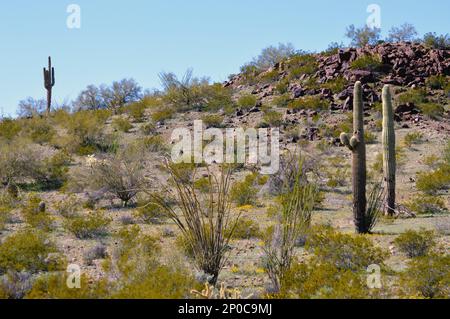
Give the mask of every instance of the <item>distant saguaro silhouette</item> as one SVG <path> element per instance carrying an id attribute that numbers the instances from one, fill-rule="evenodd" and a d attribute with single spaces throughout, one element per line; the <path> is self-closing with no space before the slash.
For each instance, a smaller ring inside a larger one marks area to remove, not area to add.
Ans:
<path id="1" fill-rule="evenodd" d="M 47 114 L 49 114 L 51 109 L 52 89 L 55 84 L 55 73 L 54 69 L 51 65 L 51 57 L 49 57 L 48 60 L 48 71 L 44 66 L 43 70 L 44 74 L 44 84 L 45 88 L 47 91 Z"/>

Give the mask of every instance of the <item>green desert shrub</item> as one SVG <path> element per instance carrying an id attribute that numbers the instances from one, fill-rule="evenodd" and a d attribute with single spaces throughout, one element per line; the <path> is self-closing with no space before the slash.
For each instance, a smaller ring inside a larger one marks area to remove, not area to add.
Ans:
<path id="1" fill-rule="evenodd" d="M 33 228 L 38 229 L 44 231 L 50 231 L 52 228 L 54 220 L 52 216 L 46 211 L 45 206 L 42 207 L 42 202 L 40 198 L 36 196 L 31 196 L 26 204 L 21 208 L 21 213 L 26 223 L 30 225 Z"/>
<path id="2" fill-rule="evenodd" d="M 443 163 L 436 169 L 432 171 L 428 172 L 421 172 L 417 174 L 416 185 L 417 189 L 428 194 L 435 194 L 442 190 L 448 189 L 450 185 L 450 164 Z"/>
<path id="3" fill-rule="evenodd" d="M 94 190 L 101 190 L 110 194 L 116 197 L 122 201 L 122 205 L 125 207 L 133 200 L 139 191 L 139 190 L 146 186 L 147 180 L 143 172 L 145 163 L 146 150 L 141 147 L 137 144 L 129 144 L 126 148 L 122 149 L 115 155 L 94 163 L 91 168 L 88 183 Z"/>
<path id="4" fill-rule="evenodd" d="M 407 297 L 432 298 L 447 298 L 450 294 L 450 255 L 440 255 L 433 254 L 413 259 L 409 262 L 409 267 L 400 275 L 400 285 Z"/>
<path id="5" fill-rule="evenodd" d="M 444 112 L 444 108 L 443 106 L 436 103 L 430 103 L 423 103 L 419 105 L 419 109 L 421 110 L 424 115 L 431 119 L 439 119 L 443 116 Z"/>
<path id="6" fill-rule="evenodd" d="M 258 82 L 257 76 L 260 72 L 260 70 L 255 65 L 251 64 L 245 64 L 240 68 L 241 82 L 244 84 L 252 85 Z"/>
<path id="7" fill-rule="evenodd" d="M 412 211 L 421 214 L 435 214 L 444 213 L 447 209 L 444 202 L 441 198 L 437 196 L 424 194 L 425 195 L 418 195 L 409 201 L 405 203 L 405 206 Z"/>
<path id="8" fill-rule="evenodd" d="M 26 123 L 25 128 L 26 133 L 34 143 L 42 144 L 50 142 L 56 134 L 56 131 L 51 123 L 45 118 L 34 117 L 24 122 Z"/>
<path id="9" fill-rule="evenodd" d="M 240 206 L 247 205 L 251 205 L 255 203 L 258 191 L 255 186 L 256 178 L 255 174 L 250 174 L 245 177 L 243 181 L 235 182 L 231 188 L 230 193 L 230 198 L 236 205 Z"/>
<path id="10" fill-rule="evenodd" d="M 75 196 L 71 195 L 60 201 L 55 204 L 55 209 L 57 213 L 65 218 L 70 218 L 76 216 L 79 211 L 80 211 L 81 207 L 79 199 Z"/>
<path id="11" fill-rule="evenodd" d="M 372 264 L 377 264 L 381 266 L 389 254 L 380 248 L 373 245 L 372 241 L 365 235 L 353 235 L 341 233 L 328 226 L 319 226 L 312 229 L 307 239 L 306 248 L 315 254 L 320 262 L 328 263 L 341 270 L 365 271 L 368 266 Z"/>
<path id="12" fill-rule="evenodd" d="M 423 140 L 423 133 L 417 131 L 415 132 L 410 132 L 406 134 L 403 141 L 406 146 L 409 147 L 410 147 L 415 144 L 420 144 Z"/>
<path id="13" fill-rule="evenodd" d="M 152 120 L 156 123 L 161 122 L 163 123 L 173 117 L 174 113 L 173 109 L 172 109 L 168 107 L 163 107 L 159 109 L 154 111 L 151 115 Z"/>
<path id="14" fill-rule="evenodd" d="M 333 93 L 338 93 L 342 91 L 347 87 L 348 83 L 348 82 L 343 76 L 339 76 L 335 78 L 326 82 L 327 83 L 322 84 L 322 87 L 330 89 Z"/>
<path id="15" fill-rule="evenodd" d="M 7 118 L 3 118 L 0 122 L 0 138 L 5 139 L 3 140 L 10 141 L 14 139 L 14 138 L 18 136 L 22 129 L 22 125 L 20 125 L 19 121 L 13 119 Z"/>
<path id="16" fill-rule="evenodd" d="M 436 75 L 434 76 L 429 76 L 431 77 L 427 78 L 426 83 L 429 88 L 434 90 L 443 89 L 447 86 L 448 80 L 448 79 L 446 76 L 442 75 Z"/>
<path id="17" fill-rule="evenodd" d="M 127 113 L 132 117 L 135 122 L 140 122 L 144 121 L 145 117 L 145 112 L 147 108 L 147 103 L 143 100 L 127 105 Z"/>
<path id="18" fill-rule="evenodd" d="M 79 111 L 70 116 L 69 121 L 65 123 L 70 139 L 62 146 L 81 155 L 86 155 L 91 154 L 98 150 L 103 151 L 107 150 L 114 141 L 103 133 L 104 126 L 107 119 L 111 113 L 105 110 L 98 110 L 96 111 Z"/>
<path id="19" fill-rule="evenodd" d="M 274 97 L 271 103 L 274 106 L 282 108 L 287 107 L 288 107 L 289 103 L 291 99 L 289 94 L 286 93 L 275 97 Z"/>
<path id="20" fill-rule="evenodd" d="M 340 187 L 347 185 L 349 180 L 349 171 L 348 167 L 344 166 L 345 167 L 337 167 L 333 170 L 329 168 L 325 169 L 325 173 L 327 178 L 326 186 L 333 188 Z"/>
<path id="21" fill-rule="evenodd" d="M 78 215 L 71 218 L 65 220 L 64 225 L 66 229 L 72 233 L 79 239 L 90 239 L 99 237 L 107 235 L 107 226 L 111 223 L 112 219 L 105 216 L 104 212 L 99 210 L 97 211 L 91 212 L 86 215 Z"/>
<path id="22" fill-rule="evenodd" d="M 397 100 L 399 104 L 414 103 L 412 104 L 419 105 L 428 102 L 426 90 L 422 88 L 414 88 L 416 89 L 411 89 L 397 96 Z"/>
<path id="23" fill-rule="evenodd" d="M 281 94 L 286 94 L 288 92 L 289 84 L 289 80 L 287 79 L 282 79 L 284 80 L 280 80 L 275 86 L 275 89 L 278 94 L 283 95 Z"/>
<path id="24" fill-rule="evenodd" d="M 159 265 L 154 268 L 149 270 L 143 277 L 137 280 L 126 283 L 116 292 L 112 296 L 112 298 L 125 299 L 181 299 L 189 297 L 191 289 L 197 285 L 192 275 L 179 267 L 175 269 L 164 265 Z"/>
<path id="25" fill-rule="evenodd" d="M 235 239 L 243 239 L 260 238 L 261 236 L 261 231 L 258 224 L 253 221 L 253 220 L 246 218 L 240 218 L 238 223 L 235 224 L 237 225 L 231 225 L 228 231 L 233 233 L 232 234 L 232 238 Z"/>
<path id="26" fill-rule="evenodd" d="M 264 114 L 262 122 L 260 123 L 260 127 L 278 127 L 282 125 L 283 123 L 283 115 L 280 113 L 276 111 L 270 110 L 264 112 Z"/>
<path id="27" fill-rule="evenodd" d="M 82 274 L 80 280 L 80 288 L 69 288 L 67 284 L 69 274 L 64 272 L 62 273 L 48 273 L 40 275 L 33 283 L 32 287 L 27 293 L 25 297 L 27 299 L 92 299 L 106 297 L 106 291 L 100 292 L 102 291 L 90 283 L 90 279 L 86 275 Z"/>
<path id="28" fill-rule="evenodd" d="M 379 70 L 382 65 L 381 59 L 380 56 L 376 55 L 363 55 L 352 62 L 350 66 L 353 69 L 362 70 L 375 71 Z"/>
<path id="29" fill-rule="evenodd" d="M 316 299 L 360 299 L 369 298 L 376 294 L 376 291 L 367 287 L 366 276 L 359 274 L 347 269 L 336 268 L 334 264 L 328 263 L 315 263 L 316 259 L 305 263 L 295 263 L 283 278 L 282 288 L 278 297 L 285 298 Z"/>
<path id="30" fill-rule="evenodd" d="M 372 144 L 376 143 L 377 137 L 378 136 L 370 131 L 366 130 L 364 132 L 364 138 L 366 143 L 368 144 Z"/>
<path id="31" fill-rule="evenodd" d="M 11 212 L 9 207 L 0 206 L 0 231 L 5 230 L 6 224 L 10 222 L 11 220 Z"/>
<path id="32" fill-rule="evenodd" d="M 133 127 L 133 126 L 130 121 L 126 118 L 122 117 L 117 117 L 113 119 L 112 124 L 113 128 L 118 131 L 120 131 L 126 133 L 130 131 Z"/>
<path id="33" fill-rule="evenodd" d="M 40 165 L 34 172 L 31 177 L 35 179 L 36 183 L 37 189 L 44 190 L 52 190 L 61 188 L 67 180 L 68 176 L 69 166 L 72 161 L 72 157 L 65 150 L 54 153 L 52 156 L 42 159 Z"/>
<path id="34" fill-rule="evenodd" d="M 156 127 L 153 122 L 148 122 L 144 124 L 143 124 L 140 129 L 140 132 L 145 135 L 149 135 L 156 134 L 157 130 L 156 131 Z"/>
<path id="35" fill-rule="evenodd" d="M 239 98 L 237 102 L 238 106 L 243 109 L 249 109 L 255 106 L 256 106 L 257 101 L 257 97 L 251 94 L 245 94 L 240 97 Z"/>
<path id="36" fill-rule="evenodd" d="M 203 177 L 194 181 L 194 187 L 202 193 L 207 193 L 210 191 L 211 183 L 208 177 Z"/>
<path id="37" fill-rule="evenodd" d="M 288 108 L 294 110 L 308 109 L 309 110 L 325 110 L 327 109 L 329 105 L 327 101 L 323 99 L 319 96 L 306 96 L 292 101 L 288 104 Z"/>
<path id="38" fill-rule="evenodd" d="M 189 240 L 185 235 L 181 234 L 175 239 L 175 244 L 179 251 L 185 255 L 185 256 L 190 258 L 193 259 L 195 258 L 195 254 L 192 246 Z"/>
<path id="39" fill-rule="evenodd" d="M 206 85 L 202 87 L 202 94 L 204 97 L 205 110 L 208 111 L 213 112 L 217 111 L 221 109 L 233 108 L 232 92 L 230 88 L 225 87 L 220 83 L 215 83 L 211 85 Z"/>
<path id="40" fill-rule="evenodd" d="M 406 254 L 409 258 L 413 258 L 420 257 L 427 255 L 430 251 L 436 244 L 435 239 L 435 235 L 433 231 L 427 231 L 423 229 L 420 231 L 409 230 L 400 235 L 395 239 L 394 243 L 398 246 L 399 250 Z"/>
<path id="41" fill-rule="evenodd" d="M 201 119 L 206 127 L 207 128 L 212 128 L 210 127 L 216 128 L 221 128 L 224 120 L 224 117 L 220 115 L 214 114 L 209 114 L 207 115 L 203 115 Z"/>
<path id="42" fill-rule="evenodd" d="M 146 223 L 159 223 L 167 219 L 167 216 L 158 204 L 152 202 L 149 198 L 142 196 L 138 196 L 137 204 L 137 208 L 135 212 L 134 211 L 134 216 L 140 220 Z"/>
<path id="43" fill-rule="evenodd" d="M 145 149 L 151 152 L 158 152 L 165 151 L 167 148 L 166 142 L 165 142 L 163 137 L 160 135 L 155 135 L 151 136 L 145 137 L 138 141 L 142 143 Z"/>
<path id="44" fill-rule="evenodd" d="M 289 79 L 292 80 L 300 78 L 303 74 L 311 75 L 317 72 L 318 66 L 316 59 L 312 54 L 298 54 L 293 56 L 285 63 L 288 68 L 289 72 Z"/>
<path id="45" fill-rule="evenodd" d="M 63 259 L 59 256 L 57 248 L 49 239 L 46 234 L 38 230 L 26 229 L 27 230 L 22 230 L 3 239 L 0 245 L 0 275 L 8 271 L 25 271 L 35 273 L 42 271 L 50 271 L 59 270 L 64 264 Z"/>
<path id="46" fill-rule="evenodd" d="M 156 258 L 160 249 L 157 238 L 142 233 L 137 225 L 131 227 L 121 229 L 116 237 L 118 243 L 111 255 L 109 262 L 105 264 L 106 270 L 113 270 L 116 275 L 117 280 L 110 282 L 110 294 L 111 298 L 146 299 L 188 298 L 189 290 L 196 284 L 190 274 L 173 263 L 169 266 L 160 265 Z"/>

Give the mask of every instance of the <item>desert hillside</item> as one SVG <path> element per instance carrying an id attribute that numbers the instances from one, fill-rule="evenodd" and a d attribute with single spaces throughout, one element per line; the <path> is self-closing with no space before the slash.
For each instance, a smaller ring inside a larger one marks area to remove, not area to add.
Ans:
<path id="1" fill-rule="evenodd" d="M 0 120 L 0 178 L 2 185 L 0 200 L 0 298 L 198 298 L 208 280 L 234 297 L 313 298 L 418 298 L 449 297 L 450 197 L 450 50 L 431 48 L 419 43 L 401 42 L 354 48 L 337 48 L 318 53 L 297 52 L 263 70 L 250 62 L 224 83 L 211 83 L 188 72 L 180 79 L 169 73 L 161 74 L 164 91 L 147 92 L 132 100 L 134 81 L 114 82 L 111 88 L 122 85 L 124 94 L 107 101 L 99 97 L 99 88 L 89 87 L 81 94 L 74 108 L 56 107 L 48 114 L 23 107 L 21 117 Z M 217 164 L 167 164 L 173 144 L 171 137 L 174 128 L 188 128 L 192 133 L 195 120 L 202 120 L 205 128 L 280 128 L 280 171 L 271 175 L 259 174 L 260 164 L 237 164 L 225 169 Z M 356 234 L 353 208 L 352 173 L 352 151 L 342 143 L 341 133 L 353 133 L 354 108 L 360 98 L 353 93 L 359 82 L 361 87 L 367 178 L 366 189 L 373 225 L 363 234 Z M 391 93 L 395 136 L 395 214 L 386 215 L 384 171 L 383 114 L 383 87 Z M 271 254 L 289 245 L 280 233 L 287 237 L 295 235 L 289 267 L 279 266 Z M 68 264 L 81 271 L 81 289 L 66 288 Z M 367 268 L 372 265 L 379 266 L 381 286 L 373 289 L 366 286 Z M 187 206 L 203 223 L 191 233 L 184 232 L 179 224 L 188 225 Z M 216 256 L 212 253 L 225 254 L 219 274 L 206 273 Z M 287 234 L 289 214 L 298 214 L 298 228 Z M 226 227 L 219 226 L 212 212 L 220 213 L 223 208 Z M 438 278 L 433 282 L 423 275 L 431 266 Z M 215 240 L 224 245 L 205 253 Z M 213 233 L 230 239 L 222 243 Z M 220 186 L 228 182 L 229 190 L 222 192 Z M 298 204 L 296 211 L 292 209 L 290 200 Z M 198 244 L 198 231 L 205 242 Z M 228 172 L 229 181 L 221 179 Z"/>

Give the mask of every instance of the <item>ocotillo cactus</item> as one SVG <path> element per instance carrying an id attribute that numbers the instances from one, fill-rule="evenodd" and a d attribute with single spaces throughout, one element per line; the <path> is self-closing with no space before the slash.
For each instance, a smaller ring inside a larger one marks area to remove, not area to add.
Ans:
<path id="1" fill-rule="evenodd" d="M 365 233 L 369 232 L 365 217 L 366 213 L 366 153 L 364 137 L 364 124 L 363 117 L 364 111 L 363 107 L 362 90 L 361 82 L 356 82 L 354 87 L 353 108 L 353 128 L 354 132 L 352 137 L 350 138 L 348 134 L 342 132 L 340 138 L 342 143 L 348 147 L 352 152 L 352 171 L 353 205 L 353 211 L 355 227 L 358 233 Z"/>
<path id="2" fill-rule="evenodd" d="M 392 99 L 389 85 L 384 85 L 382 93 L 383 114 L 382 131 L 383 161 L 383 165 L 385 188 L 387 190 L 386 195 L 385 210 L 386 214 L 391 216 L 395 214 L 395 189 L 396 179 L 395 175 L 396 169 L 395 144 L 394 118 L 392 104 Z"/>
<path id="3" fill-rule="evenodd" d="M 51 106 L 52 92 L 52 88 L 55 84 L 55 74 L 54 69 L 51 65 L 51 57 L 49 57 L 48 60 L 48 71 L 44 66 L 43 70 L 44 76 L 44 86 L 47 91 L 47 114 L 51 113 L 50 112 Z"/>

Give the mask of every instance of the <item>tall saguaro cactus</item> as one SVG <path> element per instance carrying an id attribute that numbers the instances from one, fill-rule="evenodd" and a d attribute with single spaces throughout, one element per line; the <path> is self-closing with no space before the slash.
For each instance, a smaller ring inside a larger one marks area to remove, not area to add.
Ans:
<path id="1" fill-rule="evenodd" d="M 48 60 L 48 71 L 44 66 L 43 70 L 44 76 L 44 86 L 47 91 L 47 114 L 51 113 L 50 112 L 51 106 L 52 93 L 52 89 L 55 84 L 55 73 L 54 69 L 51 65 L 51 57 L 49 57 Z"/>
<path id="2" fill-rule="evenodd" d="M 352 177 L 353 199 L 353 211 L 355 227 L 358 233 L 366 233 L 370 231 L 366 219 L 366 207 L 367 203 L 366 196 L 366 151 L 364 137 L 364 122 L 363 117 L 364 111 L 364 107 L 362 95 L 362 86 L 360 81 L 356 82 L 354 87 L 353 110 L 353 135 L 351 139 L 347 133 L 341 133 L 340 138 L 342 143 L 348 147 L 352 152 Z"/>
<path id="3" fill-rule="evenodd" d="M 383 114 L 382 129 L 383 164 L 384 180 L 386 192 L 385 213 L 391 216 L 395 215 L 395 200 L 396 168 L 395 145 L 394 116 L 393 114 L 392 99 L 389 85 L 384 85 L 382 93 Z"/>

